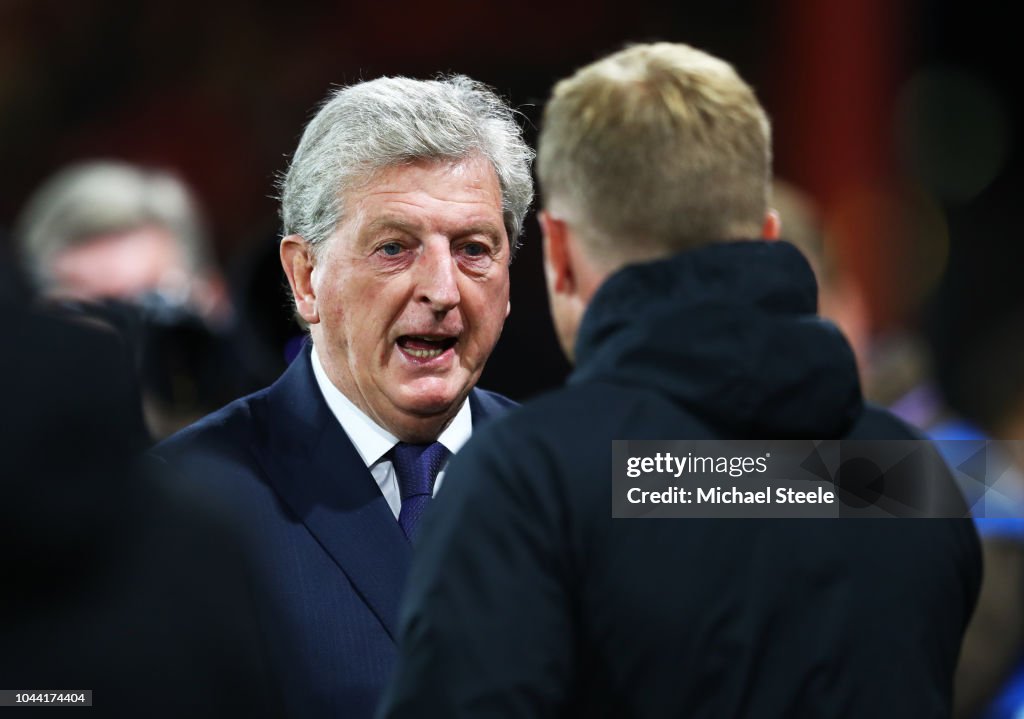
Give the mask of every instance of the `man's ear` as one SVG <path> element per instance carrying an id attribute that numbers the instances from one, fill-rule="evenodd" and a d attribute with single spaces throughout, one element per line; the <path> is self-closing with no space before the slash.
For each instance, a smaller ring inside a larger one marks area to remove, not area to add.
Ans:
<path id="1" fill-rule="evenodd" d="M 290 235 L 283 238 L 280 245 L 280 260 L 290 285 L 295 302 L 297 312 L 308 324 L 315 324 L 319 322 L 315 290 L 311 279 L 315 264 L 312 248 L 306 240 L 299 235 Z"/>
<path id="2" fill-rule="evenodd" d="M 769 209 L 765 217 L 762 229 L 762 235 L 763 239 L 771 241 L 779 239 L 781 235 L 782 225 L 780 216 L 777 210 L 773 209 Z"/>
<path id="3" fill-rule="evenodd" d="M 545 271 L 549 289 L 552 293 L 571 294 L 576 290 L 576 278 L 572 265 L 569 244 L 569 230 L 564 220 L 555 217 L 546 211 L 541 211 L 538 215 L 539 222 L 542 230 L 543 239 Z"/>

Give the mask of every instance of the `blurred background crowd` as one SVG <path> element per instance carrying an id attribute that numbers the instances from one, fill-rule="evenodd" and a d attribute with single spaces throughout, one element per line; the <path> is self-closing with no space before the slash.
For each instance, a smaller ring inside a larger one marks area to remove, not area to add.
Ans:
<path id="1" fill-rule="evenodd" d="M 995 374 L 972 367 L 972 347 L 998 342 L 997 324 L 1014 321 L 1020 248 L 1008 223 L 1022 167 L 1012 38 L 995 2 L 818 2 L 814 0 L 752 0 L 705 3 L 618 2 L 522 2 L 513 6 L 399 1 L 383 12 L 372 4 L 302 0 L 286 4 L 129 2 L 125 0 L 83 0 L 70 5 L 52 0 L 4 0 L 0 5 L 0 221 L 5 253 L 17 247 L 36 273 L 61 240 L 32 238 L 56 221 L 72 245 L 87 244 L 73 233 L 92 232 L 107 244 L 87 258 L 112 273 L 112 234 L 155 228 L 177 237 L 186 256 L 176 259 L 187 278 L 107 279 L 107 284 L 64 288 L 136 299 L 162 283 L 157 294 L 218 330 L 231 327 L 245 378 L 232 379 L 229 393 L 273 379 L 282 368 L 282 348 L 294 334 L 275 257 L 278 232 L 274 184 L 305 122 L 331 86 L 384 74 L 426 76 L 445 71 L 463 72 L 492 85 L 521 109 L 531 138 L 553 80 L 630 40 L 684 40 L 729 59 L 754 85 L 774 121 L 776 172 L 810 198 L 829 237 L 830 270 L 847 290 L 836 307 L 859 304 L 845 319 L 865 360 L 906 328 L 927 328 L 938 369 L 957 405 L 974 412 L 996 411 L 962 385 Z M 482 384 L 521 399 L 560 383 L 567 370 L 546 324 L 537 227 L 530 223 L 514 272 L 514 311 Z M 142 171 L 165 172 L 182 183 L 177 198 L 154 199 L 171 178 L 151 175 L 152 194 L 132 207 L 112 169 L 94 197 L 65 198 L 73 179 L 54 175 L 74 164 L 107 160 L 131 163 Z M 218 405 L 226 394 L 213 382 L 169 397 L 176 402 Z M 60 201 L 92 206 L 93 217 L 44 217 Z M 103 194 L 119 197 L 121 220 L 100 216 Z M 1013 348 L 1002 346 L 984 354 L 1009 358 Z M 877 389 L 883 400 L 900 390 L 886 385 Z M 78 221 L 94 224 L 89 230 L 67 226 Z M 148 252 L 160 252 L 150 235 Z M 123 266 L 140 263 L 122 255 Z"/>
<path id="2" fill-rule="evenodd" d="M 330 87 L 387 73 L 422 77 L 457 71 L 492 85 L 521 110 L 530 141 L 554 80 L 631 40 L 681 40 L 730 60 L 755 87 L 774 124 L 776 195 L 785 237 L 804 249 L 820 278 L 822 312 L 840 324 L 857 351 L 866 394 L 935 437 L 1024 438 L 1024 247 L 1012 223 L 1024 186 L 1015 29 L 994 0 L 958 3 L 947 0 L 721 0 L 717 2 L 521 2 L 513 4 L 399 0 L 386 5 L 319 0 L 283 3 L 0 0 L 0 297 L 18 306 L 33 296 L 119 333 L 137 374 L 146 428 L 158 439 L 240 395 L 267 385 L 282 371 L 303 333 L 292 317 L 276 251 L 280 232 L 274 185 L 306 121 Z M 1024 646 L 1024 534 L 1012 523 L 986 527 L 987 586 L 963 657 L 968 670 L 958 696 L 960 715 L 1011 716 L 1017 704 L 1010 681 Z M 530 220 L 512 270 L 512 314 L 480 385 L 521 401 L 563 382 L 568 370 L 548 321 L 537 226 Z M 0 379 L 6 395 L 19 382 L 17 357 L 31 358 L 39 338 L 15 335 L 3 340 L 13 373 Z M 23 416 L 4 412 L 5 448 Z M 56 414 L 60 395 L 50 392 L 42 407 Z"/>

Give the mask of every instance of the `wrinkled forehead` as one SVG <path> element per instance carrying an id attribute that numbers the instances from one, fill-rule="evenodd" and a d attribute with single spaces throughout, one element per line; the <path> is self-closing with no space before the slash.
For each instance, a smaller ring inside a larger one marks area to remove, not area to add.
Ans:
<path id="1" fill-rule="evenodd" d="M 449 174 L 492 179 L 501 192 L 500 180 L 493 164 L 485 155 L 479 152 L 474 152 L 463 156 L 423 157 L 402 158 L 378 163 L 367 162 L 348 175 L 339 189 L 339 198 L 344 206 L 372 186 L 401 179 L 407 179 L 410 183 L 428 178 L 429 176 Z"/>
<path id="2" fill-rule="evenodd" d="M 491 162 L 480 153 L 458 158 L 417 158 L 368 170 L 352 182 L 347 182 L 339 197 L 342 210 L 338 229 L 354 229 L 353 225 L 363 228 L 387 225 L 406 225 L 411 229 L 424 225 L 460 225 L 487 226 L 508 241 L 503 196 L 498 176 Z"/>

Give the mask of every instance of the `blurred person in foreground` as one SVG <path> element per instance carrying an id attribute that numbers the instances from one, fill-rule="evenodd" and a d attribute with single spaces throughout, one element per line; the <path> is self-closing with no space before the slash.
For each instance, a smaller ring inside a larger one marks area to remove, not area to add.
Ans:
<path id="1" fill-rule="evenodd" d="M 218 271 L 197 202 L 186 185 L 170 172 L 111 160 L 94 160 L 68 166 L 51 177 L 32 195 L 17 220 L 14 233 L 16 254 L 25 273 L 42 297 L 91 314 L 100 313 L 128 339 L 140 377 L 145 416 L 152 435 L 163 438 L 237 395 L 221 337 L 231 317 L 223 279 Z"/>
<path id="2" fill-rule="evenodd" d="M 118 334 L 99 317 L 38 308 L 11 290 L 19 276 L 0 261 L 0 296 L 5 350 L 0 356 L 0 555 L 0 676 L 6 690 L 92 690 L 95 715 L 126 717 L 279 717 L 279 698 L 256 626 L 255 608 L 251 600 L 254 577 L 237 540 L 220 517 L 201 506 L 183 486 L 166 482 L 159 468 L 140 457 L 148 443 L 128 351 Z"/>
<path id="3" fill-rule="evenodd" d="M 452 464 L 444 493 L 426 520 L 402 612 L 400 661 L 380 715 L 397 717 L 948 717 L 954 666 L 980 581 L 978 541 L 970 521 L 611 519 L 612 439 L 786 438 L 911 439 L 913 432 L 889 414 L 862 401 L 853 354 L 835 326 L 817 318 L 814 273 L 792 244 L 770 241 L 780 230 L 767 204 L 770 169 L 769 123 L 754 94 L 727 63 L 681 44 L 637 45 L 596 62 L 556 85 L 544 115 L 538 158 L 548 289 L 555 326 L 575 369 L 567 387 L 511 412 L 476 435 Z"/>
<path id="4" fill-rule="evenodd" d="M 474 388 L 509 313 L 509 264 L 532 195 L 531 154 L 509 108 L 490 89 L 463 76 L 430 81 L 383 77 L 333 92 L 307 127 L 282 184 L 283 237 L 279 254 L 300 316 L 309 326 L 312 340 L 273 386 L 233 403 L 161 444 L 156 450 L 204 485 L 214 501 L 230 506 L 259 556 L 273 591 L 262 599 L 264 622 L 292 717 L 371 717 L 395 661 L 398 605 L 421 513 L 440 485 L 449 454 L 456 453 L 479 425 L 511 404 L 506 398 Z"/>

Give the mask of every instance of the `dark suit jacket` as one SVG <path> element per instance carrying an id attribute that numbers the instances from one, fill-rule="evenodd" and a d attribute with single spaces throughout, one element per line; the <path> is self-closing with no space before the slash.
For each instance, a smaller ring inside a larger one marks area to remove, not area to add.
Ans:
<path id="1" fill-rule="evenodd" d="M 261 619 L 282 684 L 289 714 L 298 717 L 371 717 L 394 662 L 398 602 L 411 560 L 411 547 L 369 471 L 327 405 L 314 379 L 308 347 L 273 386 L 228 405 L 160 444 L 155 452 L 169 461 L 244 533 L 269 586 L 260 599 Z M 514 404 L 499 395 L 474 389 L 469 396 L 474 425 Z"/>

